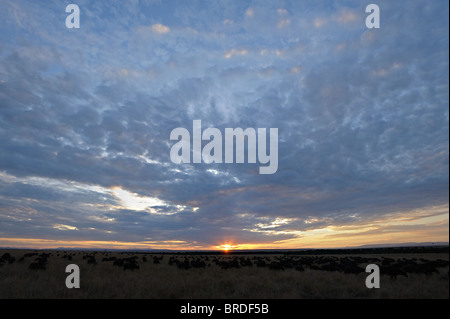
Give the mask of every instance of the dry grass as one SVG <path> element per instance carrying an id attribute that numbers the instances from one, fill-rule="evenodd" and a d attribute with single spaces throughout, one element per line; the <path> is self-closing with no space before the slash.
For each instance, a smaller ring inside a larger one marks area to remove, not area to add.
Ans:
<path id="1" fill-rule="evenodd" d="M 101 262 L 102 255 L 97 255 L 98 265 L 89 265 L 82 257 L 82 253 L 77 252 L 72 261 L 55 256 L 56 252 L 49 259 L 49 263 L 45 271 L 32 271 L 27 268 L 35 257 L 26 258 L 22 263 L 17 261 L 26 251 L 13 250 L 7 252 L 16 257 L 16 263 L 0 265 L 0 298 L 142 298 L 195 299 L 199 298 L 214 299 L 224 298 L 251 299 L 355 298 L 449 298 L 449 286 L 448 267 L 439 269 L 439 274 L 428 275 L 412 274 L 408 278 L 400 276 L 395 281 L 387 276 L 381 276 L 381 289 L 367 289 L 365 285 L 366 272 L 357 275 L 307 269 L 303 273 L 292 269 L 281 271 L 259 268 L 255 266 L 224 270 L 214 264 L 204 269 L 179 269 L 174 265 L 168 266 L 169 255 L 165 255 L 161 264 L 153 264 L 151 258 L 146 262 L 139 261 L 140 270 L 126 271 L 118 267 L 112 266 L 112 262 Z M 66 276 L 65 267 L 72 262 L 80 267 L 81 289 L 68 289 L 65 285 Z M 445 254 L 429 256 L 421 256 L 417 258 L 438 258 L 448 260 L 449 256 Z M 112 253 L 108 256 L 120 255 Z M 405 258 L 415 257 L 410 255 Z M 6 251 L 0 251 L 0 255 Z M 140 259 L 144 255 L 138 255 Z"/>

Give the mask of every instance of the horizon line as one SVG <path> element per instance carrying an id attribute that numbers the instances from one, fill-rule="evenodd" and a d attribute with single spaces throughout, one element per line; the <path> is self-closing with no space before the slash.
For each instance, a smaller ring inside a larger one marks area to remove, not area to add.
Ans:
<path id="1" fill-rule="evenodd" d="M 334 250 L 357 249 L 366 249 L 389 248 L 406 248 L 429 247 L 442 247 L 449 246 L 450 242 L 409 242 L 405 243 L 381 244 L 371 244 L 356 246 L 330 247 L 314 248 L 315 247 L 307 248 L 272 248 L 238 249 L 218 249 L 220 248 L 212 249 L 175 249 L 141 248 L 136 249 L 118 248 L 104 248 L 94 247 L 90 248 L 84 247 L 67 247 L 45 248 L 19 247 L 0 247 L 0 250 L 55 250 L 66 250 L 89 251 L 110 251 L 133 252 L 142 251 L 165 252 L 218 252 L 227 253 L 236 252 L 269 251 L 295 251 L 318 250 Z"/>

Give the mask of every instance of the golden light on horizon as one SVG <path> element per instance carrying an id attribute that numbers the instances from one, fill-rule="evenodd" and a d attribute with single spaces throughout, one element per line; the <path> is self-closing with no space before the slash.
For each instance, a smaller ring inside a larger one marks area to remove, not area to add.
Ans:
<path id="1" fill-rule="evenodd" d="M 258 235 L 260 240 L 247 242 L 238 237 L 229 237 L 221 238 L 211 245 L 181 238 L 171 238 L 163 240 L 157 240 L 147 237 L 140 241 L 124 241 L 119 238 L 115 240 L 109 238 L 115 234 L 106 227 L 90 227 L 56 222 L 48 227 L 60 234 L 67 233 L 68 239 L 57 238 L 0 237 L 0 247 L 42 249 L 66 248 L 89 249 L 157 249 L 180 250 L 217 250 L 225 252 L 240 250 L 272 249 L 329 248 L 358 247 L 356 246 L 421 242 L 449 242 L 449 223 L 448 204 L 436 206 L 426 207 L 419 209 L 400 211 L 384 216 L 375 216 L 362 221 L 358 221 L 351 224 L 331 225 L 302 230 L 288 227 L 290 222 L 296 220 L 276 219 L 270 222 L 256 220 L 256 227 L 242 230 Z M 101 231 L 108 234 L 106 239 L 93 239 L 72 237 L 83 231 L 89 232 L 100 237 Z M 100 218 L 100 222 L 110 224 L 117 221 L 109 217 L 106 221 Z M 320 220 L 310 219 L 308 226 Z M 276 236 L 285 236 L 281 238 Z"/>
<path id="2" fill-rule="evenodd" d="M 230 250 L 234 248 L 237 248 L 237 246 L 235 246 L 228 244 L 223 244 L 218 246 L 219 249 L 225 251 L 223 252 L 228 252 Z"/>

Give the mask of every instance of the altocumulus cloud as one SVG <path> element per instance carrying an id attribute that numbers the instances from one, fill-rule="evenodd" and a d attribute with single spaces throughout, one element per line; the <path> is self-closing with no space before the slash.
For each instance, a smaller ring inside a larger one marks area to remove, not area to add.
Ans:
<path id="1" fill-rule="evenodd" d="M 11 246 L 42 245 L 76 245 L 136 247 L 211 248 L 225 243 L 238 247 L 314 247 L 382 243 L 385 239 L 379 234 L 390 234 L 391 241 L 448 241 L 449 129 L 448 104 L 448 3 L 444 1 L 377 2 L 382 12 L 381 29 L 366 29 L 365 22 L 367 1 L 275 1 L 255 3 L 248 1 L 132 1 L 77 1 L 81 11 L 81 29 L 65 29 L 65 4 L 59 1 L 5 1 L 0 6 L 0 243 Z M 258 175 L 258 165 L 248 164 L 173 164 L 170 160 L 170 131 L 177 127 L 191 128 L 194 119 L 200 119 L 205 127 L 279 128 L 279 169 L 275 175 Z"/>

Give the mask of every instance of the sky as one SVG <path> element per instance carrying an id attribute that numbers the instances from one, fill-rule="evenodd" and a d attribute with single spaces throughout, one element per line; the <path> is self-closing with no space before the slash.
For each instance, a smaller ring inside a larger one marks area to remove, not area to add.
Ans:
<path id="1" fill-rule="evenodd" d="M 449 242 L 449 2 L 444 0 L 425 1 L 343 0 L 326 1 L 170 0 L 97 0 L 49 1 L 1 0 L 0 5 L 0 247 L 54 248 L 58 247 L 144 249 L 258 249 L 323 248 L 410 242 Z M 181 127 L 192 133 L 194 120 L 201 120 L 202 128 L 255 128 L 278 128 L 278 170 L 273 174 L 259 174 L 260 163 L 172 163 L 169 152 L 176 142 L 169 138 L 173 129 Z M 365 7 L 372 2 L 380 7 L 380 28 L 367 28 Z M 73 3 L 80 7 L 80 28 L 66 28 L 66 5 Z"/>

